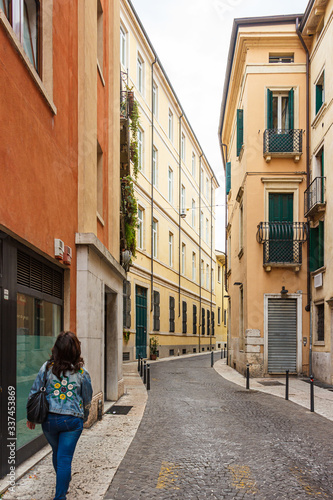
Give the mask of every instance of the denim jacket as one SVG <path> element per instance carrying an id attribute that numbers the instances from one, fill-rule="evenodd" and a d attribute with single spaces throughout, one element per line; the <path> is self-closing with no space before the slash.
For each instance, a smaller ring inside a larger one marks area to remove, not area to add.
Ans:
<path id="1" fill-rule="evenodd" d="M 77 373 L 66 371 L 63 377 L 59 379 L 52 373 L 52 366 L 47 370 L 46 387 L 46 397 L 49 404 L 49 412 L 58 414 L 75 416 L 81 418 L 86 421 L 88 418 L 91 400 L 93 391 L 90 376 L 88 372 L 85 368 L 81 368 Z M 38 391 L 42 386 L 47 362 L 45 362 L 41 368 L 32 386 L 29 396 Z"/>

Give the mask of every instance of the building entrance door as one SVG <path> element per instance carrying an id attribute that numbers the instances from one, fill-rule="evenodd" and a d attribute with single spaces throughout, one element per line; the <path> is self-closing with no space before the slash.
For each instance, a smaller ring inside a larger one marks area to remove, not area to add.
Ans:
<path id="1" fill-rule="evenodd" d="M 147 289 L 136 285 L 136 359 L 139 355 L 143 358 L 147 358 Z"/>

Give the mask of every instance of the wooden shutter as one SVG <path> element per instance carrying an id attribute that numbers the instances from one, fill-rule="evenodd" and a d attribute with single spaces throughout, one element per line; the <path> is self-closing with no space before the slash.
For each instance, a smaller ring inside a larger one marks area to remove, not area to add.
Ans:
<path id="1" fill-rule="evenodd" d="M 202 329 L 201 334 L 204 335 L 205 335 L 205 310 L 206 309 L 202 308 Z"/>
<path id="2" fill-rule="evenodd" d="M 237 109 L 237 158 L 240 154 L 240 152 L 243 145 L 243 110 L 241 109 Z"/>
<path id="3" fill-rule="evenodd" d="M 175 301 L 174 297 L 169 296 L 169 330 L 170 332 L 174 332 L 175 330 Z"/>
<path id="4" fill-rule="evenodd" d="M 294 91 L 292 87 L 288 95 L 288 102 L 289 120 L 289 128 L 290 130 L 294 129 Z"/>
<path id="5" fill-rule="evenodd" d="M 183 301 L 182 304 L 182 333 L 185 334 L 187 333 L 187 305 L 186 301 Z"/>
<path id="6" fill-rule="evenodd" d="M 212 318 L 211 316 L 212 324 L 212 334 L 214 337 L 215 333 L 215 314 L 213 310 L 212 313 Z"/>
<path id="7" fill-rule="evenodd" d="M 160 329 L 160 294 L 158 291 L 154 291 L 153 294 L 154 295 L 153 300 L 154 298 L 153 317 L 154 329 L 155 331 L 159 331 Z"/>
<path id="8" fill-rule="evenodd" d="M 196 334 L 197 332 L 197 307 L 194 303 L 193 308 L 193 334 Z"/>
<path id="9" fill-rule="evenodd" d="M 226 165 L 226 194 L 228 195 L 230 191 L 231 187 L 231 162 L 227 162 Z"/>
<path id="10" fill-rule="evenodd" d="M 273 94 L 271 90 L 269 89 L 267 89 L 267 129 L 273 129 Z"/>

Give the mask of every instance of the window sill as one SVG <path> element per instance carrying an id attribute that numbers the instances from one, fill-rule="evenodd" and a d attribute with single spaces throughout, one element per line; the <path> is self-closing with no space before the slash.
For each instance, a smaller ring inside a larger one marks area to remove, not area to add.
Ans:
<path id="1" fill-rule="evenodd" d="M 325 346 L 325 341 L 320 341 L 316 340 L 318 341 L 314 341 L 313 345 L 316 346 Z"/>
<path id="2" fill-rule="evenodd" d="M 34 81 L 37 86 L 39 91 L 54 115 L 58 114 L 57 113 L 57 109 L 53 102 L 51 98 L 48 94 L 44 85 L 37 72 L 31 63 L 21 44 L 2 10 L 0 10 L 0 23 L 4 28 L 7 35 L 14 48 L 19 54 L 30 75 Z"/>
<path id="3" fill-rule="evenodd" d="M 311 125 L 312 128 L 316 128 L 320 121 L 323 117 L 325 111 L 327 107 L 327 103 L 325 102 L 324 102 L 318 111 Z"/>
<path id="4" fill-rule="evenodd" d="M 326 266 L 323 266 L 311 272 L 310 273 L 311 276 L 313 277 L 318 274 L 325 272 L 326 272 Z"/>

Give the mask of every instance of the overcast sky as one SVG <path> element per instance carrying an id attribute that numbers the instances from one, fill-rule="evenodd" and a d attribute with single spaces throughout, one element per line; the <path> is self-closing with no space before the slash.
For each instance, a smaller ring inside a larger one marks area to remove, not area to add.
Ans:
<path id="1" fill-rule="evenodd" d="M 167 74 L 208 160 L 215 173 L 220 185 L 216 198 L 216 214 L 217 218 L 216 229 L 216 248 L 224 251 L 224 174 L 217 133 L 226 65 L 233 19 L 235 18 L 273 15 L 300 14 L 304 13 L 308 0 L 155 0 L 132 0 L 134 7 Z"/>

